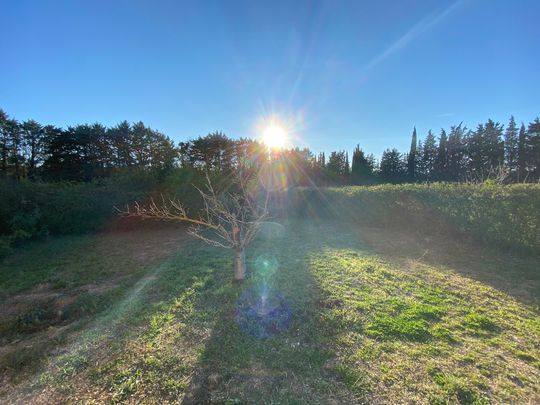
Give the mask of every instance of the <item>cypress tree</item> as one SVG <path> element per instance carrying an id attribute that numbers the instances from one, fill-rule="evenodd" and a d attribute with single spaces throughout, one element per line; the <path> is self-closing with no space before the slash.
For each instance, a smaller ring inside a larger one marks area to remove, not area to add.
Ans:
<path id="1" fill-rule="evenodd" d="M 444 129 L 441 129 L 441 132 L 437 154 L 435 162 L 435 168 L 436 176 L 435 176 L 437 180 L 447 180 L 448 174 L 447 175 L 448 152 L 447 147 L 448 149 L 448 140 L 446 132 Z"/>
<path id="2" fill-rule="evenodd" d="M 528 125 L 527 134 L 527 163 L 530 173 L 531 181 L 537 181 L 540 177 L 540 119 L 536 118 L 535 120 Z"/>
<path id="3" fill-rule="evenodd" d="M 409 180 L 413 182 L 416 180 L 417 162 L 417 136 L 416 127 L 414 127 L 412 137 L 410 149 L 407 159 L 407 168 L 408 176 Z"/>
<path id="4" fill-rule="evenodd" d="M 526 165 L 527 161 L 527 154 L 526 148 L 527 144 L 526 139 L 526 131 L 525 126 L 522 122 L 520 129 L 518 137 L 518 154 L 517 159 L 518 171 L 517 182 L 525 182 L 527 174 L 527 169 Z"/>

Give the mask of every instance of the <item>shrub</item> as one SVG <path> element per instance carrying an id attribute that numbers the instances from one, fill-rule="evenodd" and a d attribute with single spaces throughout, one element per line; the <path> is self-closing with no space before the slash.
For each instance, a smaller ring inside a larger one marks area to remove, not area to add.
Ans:
<path id="1" fill-rule="evenodd" d="M 411 228 L 426 231 L 436 229 L 455 230 L 479 240 L 502 246 L 537 250 L 540 246 L 540 184 L 517 184 L 511 185 L 436 183 L 431 184 L 380 185 L 371 187 L 313 188 L 292 189 L 283 197 L 287 202 L 290 212 L 303 217 L 314 217 L 325 216 L 400 228 Z"/>
<path id="2" fill-rule="evenodd" d="M 201 205 L 200 196 L 193 186 L 203 187 L 204 175 L 199 171 L 187 168 L 174 171 L 166 176 L 150 171 L 142 171 L 120 172 L 108 178 L 86 183 L 82 182 L 57 182 L 53 183 L 24 181 L 18 182 L 8 179 L 0 179 L 0 256 L 9 253 L 11 245 L 27 239 L 41 237 L 50 234 L 54 235 L 92 232 L 104 229 L 117 221 L 118 217 L 114 207 L 122 207 L 135 201 L 144 203 L 151 198 L 175 197 L 183 201 L 186 207 L 195 210 Z"/>

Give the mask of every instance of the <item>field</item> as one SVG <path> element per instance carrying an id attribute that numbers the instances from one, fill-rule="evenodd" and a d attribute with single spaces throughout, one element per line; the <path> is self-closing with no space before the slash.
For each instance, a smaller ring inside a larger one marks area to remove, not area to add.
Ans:
<path id="1" fill-rule="evenodd" d="M 60 236 L 27 244 L 1 262 L 0 366 L 2 375 L 0 403 L 268 403 L 435 403 L 540 403 L 540 276 L 537 256 L 479 245 L 454 234 L 432 229 L 400 229 L 358 222 L 323 219 L 291 219 L 268 225 L 248 253 L 249 279 L 242 286 L 231 282 L 232 254 L 190 239 L 183 228 L 164 227 L 76 236 Z M 238 314 L 247 298 L 260 292 L 261 279 L 290 312 L 290 321 L 269 336 L 259 336 L 239 326 Z"/>

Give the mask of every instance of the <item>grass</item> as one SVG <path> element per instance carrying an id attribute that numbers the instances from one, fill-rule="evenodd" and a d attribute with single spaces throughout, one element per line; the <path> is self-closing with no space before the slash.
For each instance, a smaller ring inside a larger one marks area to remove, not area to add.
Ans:
<path id="1" fill-rule="evenodd" d="M 136 403 L 417 403 L 532 403 L 540 401 L 540 329 L 537 257 L 504 254 L 439 235 L 428 240 L 414 233 L 342 223 L 302 220 L 266 229 L 248 253 L 249 280 L 243 285 L 233 284 L 231 273 L 232 258 L 229 253 L 186 239 L 183 229 L 173 229 L 59 238 L 33 244 L 1 262 L 0 281 L 2 305 L 7 309 L 0 319 L 0 362 L 4 381 L 0 393 L 1 402 Z M 284 331 L 268 338 L 258 338 L 237 323 L 239 312 L 264 283 L 283 300 L 292 315 Z"/>

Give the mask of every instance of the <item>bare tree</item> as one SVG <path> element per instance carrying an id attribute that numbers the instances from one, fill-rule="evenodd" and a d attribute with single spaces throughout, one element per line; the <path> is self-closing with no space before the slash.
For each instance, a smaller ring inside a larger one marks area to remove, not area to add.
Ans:
<path id="1" fill-rule="evenodd" d="M 190 216 L 181 202 L 175 199 L 165 199 L 162 195 L 162 200 L 159 204 L 152 200 L 149 205 L 143 206 L 136 202 L 133 207 L 126 207 L 119 215 L 126 217 L 135 217 L 186 222 L 191 225 L 188 232 L 195 237 L 213 246 L 231 249 L 235 251 L 234 264 L 234 279 L 241 282 L 245 277 L 245 248 L 254 240 L 268 216 L 269 189 L 263 186 L 254 189 L 265 189 L 264 203 L 260 205 L 257 191 L 250 193 L 248 185 L 250 176 L 242 175 L 237 175 L 233 184 L 236 190 L 217 193 L 207 175 L 206 191 L 195 187 L 203 199 L 203 206 L 197 217 Z"/>

